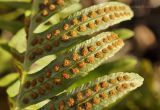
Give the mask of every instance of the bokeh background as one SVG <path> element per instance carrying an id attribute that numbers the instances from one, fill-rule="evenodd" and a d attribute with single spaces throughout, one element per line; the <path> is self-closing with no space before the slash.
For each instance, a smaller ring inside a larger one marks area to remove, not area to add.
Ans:
<path id="1" fill-rule="evenodd" d="M 115 56 L 113 60 L 117 59 L 119 63 L 124 62 L 121 60 L 125 57 L 126 61 L 133 61 L 133 66 L 126 67 L 128 71 L 132 71 L 137 72 L 142 76 L 143 76 L 145 80 L 143 86 L 127 95 L 123 100 L 119 100 L 118 102 L 108 109 L 113 110 L 160 110 L 160 0 L 81 0 L 81 5 L 82 3 L 83 8 L 88 7 L 92 5 L 101 3 L 107 1 L 116 1 L 123 2 L 131 6 L 135 14 L 134 18 L 130 21 L 124 22 L 112 27 L 106 30 L 113 30 L 119 28 L 126 28 L 130 29 L 134 32 L 134 36 L 124 42 L 126 42 L 125 46 L 118 55 Z M 26 21 L 25 17 L 27 13 L 29 13 L 30 7 L 31 9 L 31 4 L 30 0 L 19 0 L 19 2 L 6 2 L 7 0 L 0 0 L 0 110 L 9 110 L 9 105 L 13 106 L 8 103 L 6 88 L 12 85 L 5 80 L 10 80 L 12 79 L 8 79 L 2 80 L 3 77 L 11 73 L 17 74 L 17 76 L 14 75 L 13 77 L 17 77 L 20 75 L 16 66 L 15 65 L 15 58 L 20 59 L 18 60 L 23 61 L 23 49 L 27 45 L 23 44 L 17 48 L 16 42 L 22 42 L 25 40 L 22 38 L 18 38 L 13 41 L 12 39 L 17 33 L 20 30 L 24 27 Z M 7 45 L 8 43 L 12 46 L 21 50 L 22 54 L 18 56 L 14 52 L 10 51 L 10 47 Z M 23 37 L 27 37 L 23 33 L 19 33 Z M 3 84 L 6 81 L 7 84 Z M 13 79 L 12 83 L 15 81 Z M 124 69 L 123 65 L 121 65 Z"/>

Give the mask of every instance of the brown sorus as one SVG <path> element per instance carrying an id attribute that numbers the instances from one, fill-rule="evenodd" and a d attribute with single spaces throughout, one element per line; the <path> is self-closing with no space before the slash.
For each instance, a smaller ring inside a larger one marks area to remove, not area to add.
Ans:
<path id="1" fill-rule="evenodd" d="M 127 75 L 125 75 L 123 76 L 124 80 L 129 80 L 131 78 Z"/>
<path id="2" fill-rule="evenodd" d="M 65 105 L 64 101 L 60 101 L 59 104 L 59 108 L 58 106 L 59 110 L 63 110 L 65 106 Z"/>
<path id="3" fill-rule="evenodd" d="M 38 92 L 39 94 L 44 95 L 45 91 L 44 89 L 40 87 L 38 90 Z"/>
<path id="4" fill-rule="evenodd" d="M 31 95 L 32 99 L 36 99 L 38 96 L 38 94 L 36 92 L 32 92 Z"/>
<path id="5" fill-rule="evenodd" d="M 85 107 L 87 110 L 92 108 L 92 104 L 90 102 L 86 102 L 85 105 Z"/>
<path id="6" fill-rule="evenodd" d="M 98 19 L 95 21 L 96 25 L 98 25 L 102 24 L 102 19 Z"/>
<path id="7" fill-rule="evenodd" d="M 64 3 L 64 0 L 56 0 L 56 3 L 59 5 L 64 5 L 65 1 Z"/>
<path id="8" fill-rule="evenodd" d="M 81 68 L 82 68 L 86 66 L 86 63 L 83 61 L 82 61 L 77 65 Z"/>
<path id="9" fill-rule="evenodd" d="M 78 110 L 85 110 L 80 106 L 79 106 L 75 109 Z"/>
<path id="10" fill-rule="evenodd" d="M 70 78 L 70 75 L 65 72 L 62 74 L 62 76 L 63 78 L 68 79 Z"/>
<path id="11" fill-rule="evenodd" d="M 107 49 L 108 48 L 110 50 L 114 49 L 113 48 L 113 46 L 112 45 L 108 45 Z"/>
<path id="12" fill-rule="evenodd" d="M 49 10 L 52 11 L 53 11 L 57 8 L 56 7 L 54 4 L 50 4 L 49 6 Z"/>
<path id="13" fill-rule="evenodd" d="M 82 56 L 86 56 L 88 53 L 88 49 L 85 47 L 81 49 L 81 52 Z"/>
<path id="14" fill-rule="evenodd" d="M 98 8 L 97 13 L 100 14 L 104 13 L 104 9 L 99 9 Z"/>
<path id="15" fill-rule="evenodd" d="M 89 22 L 88 25 L 89 28 L 93 29 L 95 26 L 94 22 Z"/>
<path id="16" fill-rule="evenodd" d="M 69 98 L 68 102 L 67 102 L 69 107 L 73 106 L 75 102 L 73 98 Z"/>
<path id="17" fill-rule="evenodd" d="M 87 20 L 89 18 L 85 15 L 82 15 L 81 18 L 81 22 L 83 22 Z"/>
<path id="18" fill-rule="evenodd" d="M 82 32 L 86 31 L 86 26 L 85 25 L 81 25 L 79 28 L 80 31 Z"/>
<path id="19" fill-rule="evenodd" d="M 96 58 L 102 58 L 103 57 L 103 53 L 101 52 L 97 52 L 95 55 Z"/>
<path id="20" fill-rule="evenodd" d="M 32 42 L 32 46 L 33 46 L 37 45 L 39 41 L 38 38 L 34 38 Z"/>
<path id="21" fill-rule="evenodd" d="M 101 87 L 103 88 L 107 88 L 108 86 L 107 82 L 104 81 L 100 83 Z"/>
<path id="22" fill-rule="evenodd" d="M 122 91 L 123 89 L 121 85 L 118 85 L 116 88 L 117 91 Z"/>
<path id="23" fill-rule="evenodd" d="M 59 78 L 54 78 L 53 82 L 57 85 L 60 84 L 61 84 L 61 79 Z"/>
<path id="24" fill-rule="evenodd" d="M 118 81 L 115 79 L 109 79 L 109 81 L 108 82 L 112 84 L 114 84 Z"/>
<path id="25" fill-rule="evenodd" d="M 50 44 L 46 44 L 44 48 L 45 48 L 45 50 L 49 52 L 50 50 L 51 52 L 52 48 Z"/>
<path id="26" fill-rule="evenodd" d="M 37 55 L 41 55 L 43 52 L 44 51 L 40 48 L 37 48 L 34 53 Z"/>
<path id="27" fill-rule="evenodd" d="M 49 40 L 50 40 L 52 36 L 51 32 L 50 34 L 49 32 L 46 37 L 48 41 Z"/>
<path id="28" fill-rule="evenodd" d="M 100 98 L 104 99 L 108 98 L 108 95 L 106 93 L 102 93 L 98 96 L 100 96 Z"/>
<path id="29" fill-rule="evenodd" d="M 65 67 L 70 66 L 71 63 L 70 60 L 66 59 L 64 59 L 63 66 Z"/>
<path id="30" fill-rule="evenodd" d="M 114 90 L 110 90 L 109 93 L 109 95 L 112 96 L 116 95 L 116 90 L 112 89 Z"/>
<path id="31" fill-rule="evenodd" d="M 95 104 L 99 104 L 100 103 L 100 99 L 98 97 L 94 97 L 92 100 L 93 103 Z"/>
<path id="32" fill-rule="evenodd" d="M 76 37 L 77 36 L 77 32 L 75 31 L 71 31 L 70 34 L 72 37 Z"/>
<path id="33" fill-rule="evenodd" d="M 64 24 L 63 28 L 64 30 L 68 30 L 69 29 L 69 25 L 68 24 Z"/>
<path id="34" fill-rule="evenodd" d="M 60 68 L 59 65 L 55 65 L 53 68 L 54 71 L 57 72 L 58 72 Z"/>
<path id="35" fill-rule="evenodd" d="M 104 22 L 110 21 L 109 20 L 108 16 L 103 16 L 102 19 Z"/>
<path id="36" fill-rule="evenodd" d="M 32 87 L 33 87 L 37 84 L 37 80 L 35 79 L 33 79 L 31 83 Z"/>
<path id="37" fill-rule="evenodd" d="M 44 85 L 47 90 L 51 90 L 52 88 L 53 87 L 49 84 L 47 83 Z"/>
<path id="38" fill-rule="evenodd" d="M 94 63 L 94 57 L 92 56 L 88 56 L 90 57 L 86 58 L 85 62 L 88 63 Z"/>
<path id="39" fill-rule="evenodd" d="M 97 41 L 96 44 L 97 46 L 101 46 L 102 44 L 102 42 L 101 41 Z"/>
<path id="40" fill-rule="evenodd" d="M 92 94 L 92 90 L 91 89 L 87 89 L 85 92 L 85 96 L 88 97 Z"/>
<path id="41" fill-rule="evenodd" d="M 77 93 L 76 97 L 78 101 L 81 101 L 83 98 L 83 96 L 81 92 Z"/>
<path id="42" fill-rule="evenodd" d="M 119 81 L 123 81 L 124 80 L 122 76 L 118 76 L 117 79 Z"/>
<path id="43" fill-rule="evenodd" d="M 113 14 L 109 15 L 109 18 L 112 20 L 116 19 L 115 18 L 115 16 L 116 15 Z"/>
<path id="44" fill-rule="evenodd" d="M 103 37 L 103 42 L 109 42 L 108 37 L 104 38 Z"/>
<path id="45" fill-rule="evenodd" d="M 77 68 L 72 68 L 71 71 L 74 75 L 75 74 L 79 73 L 79 69 Z"/>
<path id="46" fill-rule="evenodd" d="M 46 74 L 46 78 L 50 78 L 51 74 L 51 71 L 47 71 Z"/>
<path id="47" fill-rule="evenodd" d="M 122 86 L 125 90 L 126 89 L 128 88 L 128 84 L 127 83 L 123 83 Z"/>
<path id="48" fill-rule="evenodd" d="M 103 48 L 105 49 L 102 49 L 103 54 L 104 53 L 108 53 L 109 52 L 108 48 Z"/>
<path id="49" fill-rule="evenodd" d="M 60 30 L 58 29 L 56 30 L 52 33 L 56 36 L 60 34 Z"/>
<path id="50" fill-rule="evenodd" d="M 109 7 L 105 7 L 107 8 L 104 8 L 105 13 L 109 13 L 110 12 Z"/>
<path id="51" fill-rule="evenodd" d="M 72 59 L 75 61 L 78 61 L 79 60 L 79 56 L 78 53 L 74 52 L 72 55 Z"/>
<path id="52" fill-rule="evenodd" d="M 61 39 L 63 40 L 61 41 L 65 41 L 64 42 L 69 40 L 69 36 L 65 35 L 63 35 Z"/>
<path id="53" fill-rule="evenodd" d="M 49 0 L 43 0 L 43 4 L 46 5 L 49 3 Z"/>
<path id="54" fill-rule="evenodd" d="M 76 18 L 72 20 L 72 24 L 75 25 L 79 23 L 78 19 Z"/>
<path id="55" fill-rule="evenodd" d="M 99 84 L 96 84 L 94 87 L 94 91 L 97 92 L 100 90 Z"/>
<path id="56" fill-rule="evenodd" d="M 88 50 L 91 52 L 95 51 L 95 47 L 94 46 L 90 46 L 89 45 Z"/>
<path id="57" fill-rule="evenodd" d="M 45 16 L 43 17 L 48 16 L 48 14 L 49 14 L 47 10 L 44 9 L 42 12 L 42 16 Z"/>
<path id="58" fill-rule="evenodd" d="M 89 15 L 91 18 L 95 18 L 97 15 L 98 14 L 94 11 L 93 11 L 89 13 Z"/>

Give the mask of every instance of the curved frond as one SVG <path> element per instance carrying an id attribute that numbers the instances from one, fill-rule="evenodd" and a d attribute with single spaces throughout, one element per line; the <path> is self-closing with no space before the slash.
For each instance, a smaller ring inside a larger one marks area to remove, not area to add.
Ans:
<path id="1" fill-rule="evenodd" d="M 115 34 L 111 32 L 106 32 L 98 35 L 97 36 L 90 39 L 79 44 L 72 48 L 62 55 L 59 55 L 59 57 L 44 68 L 40 71 L 34 74 L 27 75 L 25 79 L 25 81 L 22 87 L 21 88 L 21 92 L 19 96 L 19 102 L 20 106 L 24 106 L 35 103 L 54 96 L 61 92 L 62 92 L 68 87 L 76 81 L 82 77 L 88 74 L 88 72 L 96 68 L 97 67 L 107 59 L 112 56 L 122 48 L 124 44 L 122 39 L 118 38 L 119 37 Z"/>
<path id="2" fill-rule="evenodd" d="M 100 110 L 108 106 L 113 103 L 120 98 L 121 98 L 131 91 L 142 85 L 143 81 L 143 78 L 137 74 L 133 73 L 127 73 L 119 72 L 117 73 L 113 73 L 107 76 L 101 77 L 93 81 L 91 81 L 88 83 L 84 84 L 80 87 L 75 89 L 68 93 L 65 93 L 54 98 L 46 105 L 41 109 L 43 110 L 67 110 Z"/>
<path id="3" fill-rule="evenodd" d="M 47 55 L 56 54 L 56 53 L 61 51 L 71 46 L 76 43 L 80 43 L 80 39 L 85 38 L 86 35 L 90 35 L 101 30 L 108 28 L 108 27 L 121 22 L 124 21 L 129 20 L 133 17 L 133 13 L 131 9 L 126 5 L 121 3 L 115 2 L 107 2 L 102 4 L 93 6 L 82 10 L 70 16 L 62 22 L 56 25 L 55 25 L 46 31 L 42 33 L 38 34 L 34 34 L 29 40 L 28 48 L 25 60 L 25 68 L 29 67 L 32 63 L 43 57 Z"/>

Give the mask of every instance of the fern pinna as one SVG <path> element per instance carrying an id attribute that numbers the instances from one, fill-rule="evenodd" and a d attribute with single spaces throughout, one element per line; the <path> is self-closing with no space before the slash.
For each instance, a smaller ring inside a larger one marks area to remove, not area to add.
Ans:
<path id="1" fill-rule="evenodd" d="M 103 32 L 99 34 L 95 33 L 106 29 L 111 26 L 119 23 L 123 21 L 129 20 L 133 17 L 133 13 L 131 9 L 126 5 L 122 3 L 114 2 L 107 2 L 84 9 L 73 14 L 64 19 L 63 21 L 57 24 L 53 25 L 46 30 L 42 32 L 36 33 L 34 31 L 40 23 L 42 23 L 52 16 L 57 13 L 74 3 L 79 2 L 79 0 L 33 0 L 33 6 L 32 15 L 30 20 L 30 24 L 28 28 L 27 50 L 25 56 L 24 67 L 26 72 L 23 75 L 21 79 L 21 84 L 19 94 L 16 96 L 17 100 L 17 109 L 25 109 L 29 106 L 40 102 L 46 100 L 50 100 L 43 107 L 38 109 L 47 110 L 92 110 L 99 110 L 109 106 L 111 104 L 131 91 L 142 85 L 144 79 L 137 74 L 121 72 L 114 73 L 100 77 L 71 89 L 67 89 L 79 80 L 86 76 L 88 73 L 96 68 L 120 50 L 124 45 L 123 40 L 116 33 L 112 32 Z M 45 66 L 40 70 L 35 72 L 31 74 L 27 74 L 30 68 L 35 62 L 49 55 L 53 55 L 57 57 L 53 60 L 52 58 L 49 64 L 44 64 Z"/>

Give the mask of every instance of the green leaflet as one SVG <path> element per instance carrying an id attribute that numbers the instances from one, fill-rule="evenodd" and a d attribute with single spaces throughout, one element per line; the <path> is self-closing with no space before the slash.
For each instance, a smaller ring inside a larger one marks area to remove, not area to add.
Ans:
<path id="1" fill-rule="evenodd" d="M 45 105 L 51 100 L 48 99 L 46 100 L 45 100 L 36 104 L 29 106 L 23 109 L 24 110 L 37 110 L 44 106 Z"/>
<path id="2" fill-rule="evenodd" d="M 24 28 L 23 28 L 19 30 L 12 38 L 9 43 L 9 46 L 15 49 L 20 53 L 22 53 L 26 51 L 27 44 L 26 41 L 27 43 L 26 38 L 26 34 Z"/>
<path id="3" fill-rule="evenodd" d="M 38 27 L 36 26 L 40 25 L 39 24 L 44 22 L 48 20 L 46 19 L 48 19 L 53 15 L 59 12 L 68 6 L 69 6 L 74 3 L 77 2 L 79 2 L 79 0 L 35 0 L 33 4 L 32 15 L 32 20 L 30 33 L 35 31 L 33 30 Z"/>
<path id="4" fill-rule="evenodd" d="M 11 73 L 1 78 L 0 79 L 0 87 L 5 87 L 12 83 L 13 82 L 17 79 L 18 79 L 19 75 L 18 73 Z"/>
<path id="5" fill-rule="evenodd" d="M 6 50 L 1 47 L 2 44 L 3 46 L 3 42 L 1 45 L 1 41 L 2 41 L 0 38 L 0 60 L 1 58 L 0 65 L 0 74 L 1 76 L 3 72 L 10 69 L 11 67 L 10 60 L 11 62 L 12 56 L 12 55 L 6 51 Z M 5 42 L 4 45 L 6 45 Z"/>
<path id="6" fill-rule="evenodd" d="M 20 85 L 20 81 L 18 79 L 17 81 L 7 88 L 7 93 L 9 96 L 10 97 L 14 97 L 19 93 Z"/>
<path id="7" fill-rule="evenodd" d="M 62 55 L 61 55 L 47 66 L 40 71 L 34 74 L 27 75 L 25 79 L 25 82 L 21 83 L 24 85 L 21 88 L 21 92 L 19 96 L 19 106 L 24 107 L 30 104 L 34 104 L 35 103 L 52 97 L 62 92 L 66 89 L 72 84 L 79 79 L 84 76 L 90 71 L 94 69 L 107 59 L 115 54 L 124 45 L 122 39 L 118 38 L 119 37 L 115 34 L 111 32 L 107 32 L 99 34 L 95 37 L 92 38 L 77 45 Z"/>
<path id="8" fill-rule="evenodd" d="M 120 28 L 122 29 L 117 29 L 112 31 L 115 32 L 117 34 L 118 34 L 119 37 L 125 40 L 126 39 L 128 39 L 134 36 L 134 32 L 132 30 L 124 28 Z"/>
<path id="9" fill-rule="evenodd" d="M 26 69 L 34 62 L 40 58 L 41 58 L 47 55 L 54 54 L 62 50 L 65 48 L 69 47 L 74 44 L 80 42 L 81 37 L 84 36 L 89 35 L 104 29 L 108 28 L 108 27 L 126 20 L 128 20 L 132 18 L 133 14 L 132 10 L 126 5 L 121 3 L 115 2 L 107 2 L 102 4 L 94 6 L 91 7 L 78 12 L 69 17 L 62 22 L 56 25 L 55 25 L 43 33 L 35 34 L 29 39 L 28 44 L 29 46 L 26 55 L 25 61 L 25 65 Z"/>
<path id="10" fill-rule="evenodd" d="M 57 24 L 68 16 L 77 11 L 81 9 L 82 7 L 79 3 L 75 3 L 73 4 L 72 4 L 66 7 L 62 10 L 53 15 L 49 18 L 43 22 L 39 24 L 36 28 L 33 33 L 40 33 L 45 31 L 54 25 Z"/>
<path id="11" fill-rule="evenodd" d="M 142 85 L 144 79 L 140 76 L 138 74 L 132 73 L 127 73 L 119 72 L 117 73 L 113 73 L 107 76 L 97 78 L 96 80 L 88 82 L 89 83 L 84 84 L 78 88 L 75 89 L 68 93 L 64 93 L 54 98 L 46 105 L 42 108 L 40 109 L 43 110 L 67 110 L 100 110 L 114 103 L 117 99 L 121 98 L 131 91 Z"/>
<path id="12" fill-rule="evenodd" d="M 29 74 L 33 74 L 37 73 L 37 71 L 41 70 L 43 68 L 47 66 L 45 65 L 48 65 L 50 63 L 55 59 L 56 59 L 57 56 L 53 55 L 48 55 L 50 56 L 46 56 L 37 61 L 33 64 L 32 65 L 30 68 L 30 70 L 26 73 Z"/>

